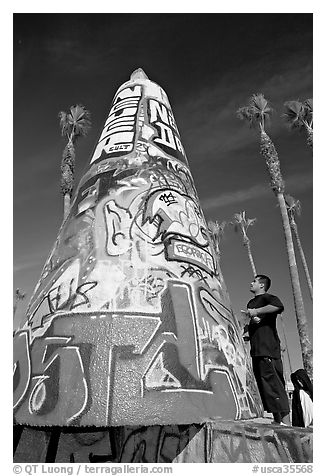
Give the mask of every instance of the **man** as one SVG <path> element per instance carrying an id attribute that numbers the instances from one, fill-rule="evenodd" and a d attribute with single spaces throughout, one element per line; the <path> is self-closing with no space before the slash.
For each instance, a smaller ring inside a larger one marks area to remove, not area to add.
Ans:
<path id="1" fill-rule="evenodd" d="M 276 296 L 266 293 L 271 286 L 271 281 L 269 277 L 261 274 L 255 277 L 250 286 L 250 291 L 256 296 L 248 302 L 246 314 L 250 319 L 248 328 L 251 347 L 251 353 L 254 373 L 265 411 L 273 413 L 274 418 L 274 422 L 283 425 L 291 425 L 289 415 L 290 409 L 283 376 L 283 368 L 281 359 L 280 340 L 277 332 L 276 323 L 277 315 L 282 313 L 284 309 L 282 302 Z"/>

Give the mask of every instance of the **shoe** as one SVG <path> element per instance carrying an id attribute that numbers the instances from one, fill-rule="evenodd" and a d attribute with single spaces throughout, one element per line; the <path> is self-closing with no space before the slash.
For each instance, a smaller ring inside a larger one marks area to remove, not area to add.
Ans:
<path id="1" fill-rule="evenodd" d="M 274 420 L 270 422 L 272 423 L 271 424 L 279 425 L 284 426 L 290 426 L 282 422 L 277 422 Z"/>

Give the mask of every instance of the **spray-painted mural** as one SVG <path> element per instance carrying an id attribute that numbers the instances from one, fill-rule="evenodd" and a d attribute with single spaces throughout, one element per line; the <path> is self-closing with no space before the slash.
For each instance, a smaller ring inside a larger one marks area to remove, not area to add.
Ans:
<path id="1" fill-rule="evenodd" d="M 86 431 L 78 428 L 33 429 L 19 426 L 14 429 L 19 433 L 14 440 L 14 463 L 25 463 L 90 463 L 96 464 L 111 463 L 243 463 L 313 463 L 313 428 L 287 427 L 260 423 L 252 421 L 228 421 L 210 422 L 203 424 L 178 425 L 130 426 L 116 427 Z M 307 473 L 314 471 L 311 465 L 304 465 Z M 146 466 L 142 466 L 141 473 L 145 472 Z"/>
<path id="2" fill-rule="evenodd" d="M 25 323 L 14 335 L 14 409 L 16 422 L 37 425 L 143 425 L 199 422 L 221 418 L 253 418 L 261 413 L 261 404 L 237 322 L 233 315 L 188 164 L 169 102 L 163 90 L 138 70 L 118 91 L 87 171 L 77 189 L 68 218 L 63 224 L 30 302 Z"/>

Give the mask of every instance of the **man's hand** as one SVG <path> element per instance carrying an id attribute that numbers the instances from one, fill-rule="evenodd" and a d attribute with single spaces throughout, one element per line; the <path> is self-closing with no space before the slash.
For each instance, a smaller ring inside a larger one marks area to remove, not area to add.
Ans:
<path id="1" fill-rule="evenodd" d="M 262 319 L 257 316 L 255 316 L 250 319 L 253 321 L 253 322 L 258 324 L 261 320 Z"/>
<path id="2" fill-rule="evenodd" d="M 256 323 L 258 324 L 261 320 L 262 319 L 257 316 L 257 311 L 258 310 L 254 309 L 247 308 L 246 311 L 240 311 L 243 313 L 252 320 L 252 322 Z"/>
<path id="3" fill-rule="evenodd" d="M 252 318 L 257 317 L 257 313 L 256 309 L 247 308 L 246 312 L 248 316 L 248 317 Z"/>

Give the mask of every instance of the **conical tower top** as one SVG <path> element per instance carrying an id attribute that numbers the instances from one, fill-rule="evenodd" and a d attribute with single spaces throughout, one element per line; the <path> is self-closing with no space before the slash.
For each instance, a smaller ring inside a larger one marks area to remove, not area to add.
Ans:
<path id="1" fill-rule="evenodd" d="M 130 79 L 130 80 L 145 79 L 149 79 L 145 72 L 144 72 L 142 68 L 138 68 L 131 74 Z"/>

